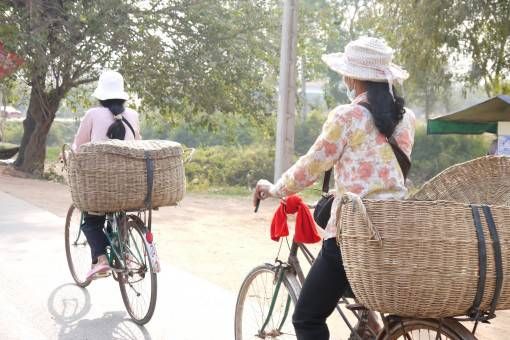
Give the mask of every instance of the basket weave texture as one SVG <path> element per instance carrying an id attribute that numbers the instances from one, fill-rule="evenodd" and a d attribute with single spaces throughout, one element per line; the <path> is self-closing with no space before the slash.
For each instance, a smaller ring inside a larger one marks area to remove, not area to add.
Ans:
<path id="1" fill-rule="evenodd" d="M 501 205 L 510 205 L 510 157 L 506 156 L 486 156 L 452 166 L 437 175 L 424 184 L 421 189 L 412 196 L 413 200 L 445 200 L 458 202 Z"/>
<path id="2" fill-rule="evenodd" d="M 152 196 L 152 208 L 174 205 L 183 198 L 185 191 L 185 181 L 183 161 L 183 150 L 180 144 L 168 141 L 152 140 L 137 140 L 131 141 L 109 140 L 110 141 L 88 143 L 81 146 L 78 153 L 72 154 L 69 158 L 68 180 L 70 185 L 73 202 L 81 211 L 96 212 L 111 212 L 137 210 L 146 208 L 145 198 L 148 192 L 146 155 L 154 161 L 154 174 Z"/>
<path id="3" fill-rule="evenodd" d="M 338 211 L 338 239 L 347 276 L 354 293 L 361 303 L 372 310 L 404 316 L 419 317 L 441 317 L 465 315 L 473 304 L 478 284 L 478 242 L 470 206 L 462 203 L 435 201 L 362 200 L 356 195 L 346 194 Z M 510 261 L 506 260 L 510 258 L 510 206 L 492 206 L 491 209 L 500 239 L 503 264 L 503 287 L 496 309 L 510 309 Z M 485 219 L 481 213 L 487 251 L 487 277 L 481 308 L 488 311 L 495 289 L 496 275 L 492 242 Z"/>

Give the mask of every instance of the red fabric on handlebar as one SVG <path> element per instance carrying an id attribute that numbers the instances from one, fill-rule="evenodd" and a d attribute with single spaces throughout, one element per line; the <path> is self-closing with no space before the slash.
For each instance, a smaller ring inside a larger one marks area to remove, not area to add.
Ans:
<path id="1" fill-rule="evenodd" d="M 271 239 L 275 241 L 279 241 L 280 237 L 288 236 L 289 234 L 287 219 L 287 214 L 293 214 L 297 213 L 296 220 L 294 240 L 299 243 L 314 243 L 318 242 L 322 239 L 317 232 L 315 223 L 308 207 L 299 196 L 293 195 L 286 198 L 286 203 L 282 202 L 276 211 L 271 224 Z"/>

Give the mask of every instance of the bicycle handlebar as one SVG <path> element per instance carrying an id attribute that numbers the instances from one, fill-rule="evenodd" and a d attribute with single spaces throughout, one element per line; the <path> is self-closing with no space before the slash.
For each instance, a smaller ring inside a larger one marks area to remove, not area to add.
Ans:
<path id="1" fill-rule="evenodd" d="M 260 205 L 261 199 L 257 199 L 255 205 L 254 213 L 257 213 Z M 306 204 L 309 209 L 311 210 L 315 209 L 316 205 L 317 204 Z"/>
<path id="2" fill-rule="evenodd" d="M 257 213 L 260 205 L 261 200 L 259 199 L 256 200 L 255 210 L 254 208 L 254 213 Z"/>

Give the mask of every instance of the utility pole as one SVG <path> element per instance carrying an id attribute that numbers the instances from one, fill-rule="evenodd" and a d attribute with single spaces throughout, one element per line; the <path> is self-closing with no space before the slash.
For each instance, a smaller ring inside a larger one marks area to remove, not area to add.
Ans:
<path id="1" fill-rule="evenodd" d="M 308 112 L 308 106 L 306 90 L 306 59 L 305 55 L 301 55 L 301 86 L 302 108 L 302 121 L 305 122 L 307 118 Z"/>
<path id="2" fill-rule="evenodd" d="M 291 166 L 294 150 L 294 129 L 296 98 L 296 57 L 297 35 L 297 0 L 285 0 L 282 25 L 279 89 L 279 95 L 276 140 L 275 171 L 275 181 Z"/>

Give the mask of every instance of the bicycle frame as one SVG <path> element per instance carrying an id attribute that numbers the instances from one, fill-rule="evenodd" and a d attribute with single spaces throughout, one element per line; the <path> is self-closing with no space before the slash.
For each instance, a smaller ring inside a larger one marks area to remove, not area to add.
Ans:
<path id="1" fill-rule="evenodd" d="M 121 223 L 127 223 L 127 214 L 124 212 L 118 212 L 114 213 L 110 213 L 106 214 L 106 218 L 105 225 L 102 230 L 109 243 L 107 247 L 107 256 L 109 264 L 112 268 L 112 272 L 125 272 L 129 270 L 125 260 L 127 251 L 137 262 L 146 266 L 144 256 L 136 243 L 134 243 L 135 247 L 134 251 L 128 246 L 127 241 L 131 235 L 121 235 L 122 232 L 127 232 L 131 233 L 131 231 L 127 229 L 127 226 L 120 226 Z M 75 243 L 76 245 L 82 231 L 80 227 Z M 85 216 L 82 212 L 81 217 L 80 226 L 83 222 Z M 118 261 L 118 265 L 114 266 L 114 261 Z M 123 227 L 125 230 L 121 231 Z M 123 222 L 118 222 L 124 220 Z"/>
<path id="2" fill-rule="evenodd" d="M 285 275 L 289 270 L 293 276 L 295 274 L 301 287 L 304 283 L 305 277 L 298 258 L 298 250 L 302 253 L 307 262 L 312 265 L 315 260 L 315 258 L 308 248 L 304 244 L 293 241 L 290 250 L 289 256 L 287 262 L 283 262 L 277 259 L 276 258 L 277 267 L 275 276 L 277 277 L 275 291 L 272 298 L 268 314 L 259 332 L 263 335 L 265 328 L 271 319 L 275 304 L 278 297 L 279 291 Z M 340 306 L 342 304 L 349 305 L 348 300 L 344 297 L 342 297 L 336 307 L 337 311 L 342 318 L 344 322 L 348 327 L 351 333 L 354 331 L 354 328 L 348 320 L 346 315 Z M 286 320 L 290 307 L 291 299 L 290 294 L 287 298 L 285 310 L 282 320 L 278 328 L 280 332 Z M 351 310 L 357 320 L 360 320 L 360 316 L 356 311 Z M 369 330 L 375 337 L 375 333 L 370 329 Z"/>

